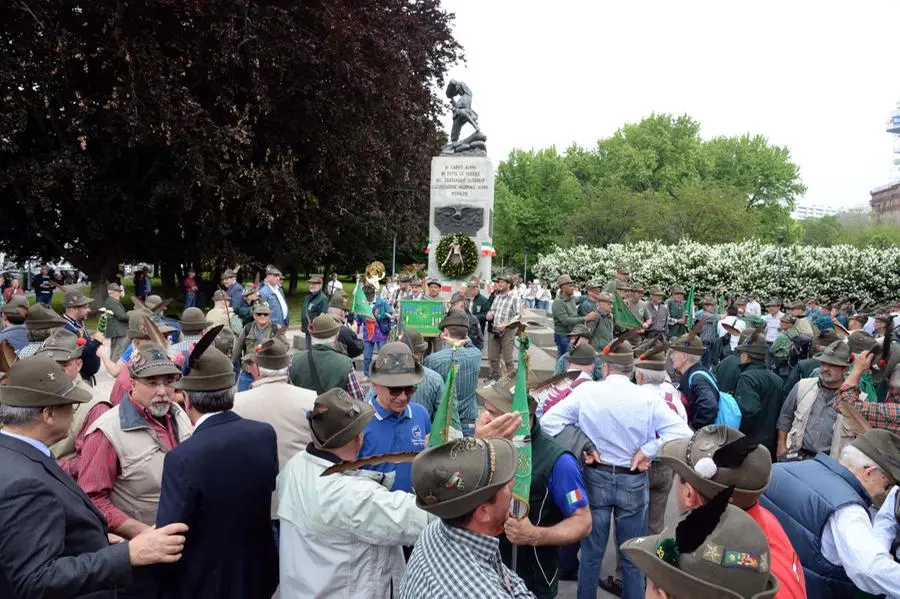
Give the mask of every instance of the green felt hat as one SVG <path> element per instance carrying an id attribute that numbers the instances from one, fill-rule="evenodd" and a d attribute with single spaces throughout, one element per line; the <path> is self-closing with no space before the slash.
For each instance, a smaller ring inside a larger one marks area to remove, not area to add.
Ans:
<path id="1" fill-rule="evenodd" d="M 5 384 L 0 385 L 0 404 L 15 407 L 50 407 L 76 403 L 85 403 L 91 401 L 93 395 L 75 384 L 57 362 L 45 355 L 35 355 L 15 362 L 11 365 L 5 379 Z"/>
<path id="2" fill-rule="evenodd" d="M 587 343 L 583 343 L 568 352 L 567 357 L 569 362 L 580 365 L 591 365 L 595 363 L 597 356 L 596 352 L 591 345 Z"/>
<path id="3" fill-rule="evenodd" d="M 851 444 L 873 460 L 885 474 L 896 484 L 900 479 L 900 437 L 884 429 L 873 429 L 858 437 Z"/>
<path id="4" fill-rule="evenodd" d="M 343 388 L 333 388 L 318 396 L 314 403 L 314 407 L 307 414 L 314 445 L 321 449 L 336 449 L 348 444 L 360 433 L 364 431 L 374 414 L 374 409 L 370 404 L 351 397 Z"/>
<path id="5" fill-rule="evenodd" d="M 288 367 L 290 363 L 290 357 L 288 347 L 281 339 L 276 337 L 268 339 L 262 343 L 255 346 L 252 351 L 248 352 L 242 361 L 254 363 L 259 367 L 271 370 L 280 370 Z"/>
<path id="6" fill-rule="evenodd" d="M 231 359 L 213 345 L 218 334 L 222 329 L 224 325 L 216 325 L 208 330 L 201 339 L 194 346 L 183 369 L 183 375 L 175 386 L 186 391 L 217 391 L 234 387 L 235 381 L 234 366 Z M 142 350 L 146 344 L 142 344 L 139 349 Z"/>
<path id="7" fill-rule="evenodd" d="M 623 365 L 634 365 L 634 353 L 632 345 L 628 341 L 617 338 L 604 347 L 599 356 L 603 362 L 613 363 Z"/>
<path id="8" fill-rule="evenodd" d="M 129 363 L 129 373 L 132 378 L 150 378 L 156 376 L 177 375 L 181 375 L 181 370 L 172 362 L 164 348 L 152 342 L 144 342 L 138 347 L 134 349 L 132 360 Z"/>
<path id="9" fill-rule="evenodd" d="M 849 344 L 840 340 L 832 343 L 828 346 L 820 353 L 814 356 L 819 362 L 844 368 L 848 368 L 851 366 L 850 357 L 851 352 Z"/>
<path id="10" fill-rule="evenodd" d="M 406 343 L 398 342 L 392 342 L 384 345 L 379 352 L 378 356 L 373 362 L 370 369 L 370 382 L 386 387 L 400 387 L 418 385 L 424 378 L 424 370 L 415 358 L 412 351 Z"/>
<path id="11" fill-rule="evenodd" d="M 213 324 L 207 320 L 201 309 L 195 307 L 191 307 L 184 310 L 180 323 L 181 330 L 186 333 L 196 333 L 201 332 Z"/>
<path id="12" fill-rule="evenodd" d="M 86 305 L 93 303 L 93 299 L 86 296 L 79 289 L 65 292 L 64 301 L 64 305 L 66 308 L 87 306 Z"/>
<path id="13" fill-rule="evenodd" d="M 735 505 L 747 509 L 755 505 L 770 482 L 773 459 L 765 446 L 753 443 L 741 432 L 728 426 L 713 424 L 700 429 L 690 438 L 666 442 L 659 451 L 658 460 L 669 466 L 708 500 L 729 487 L 735 487 L 732 498 Z M 723 447 L 727 448 L 717 454 Z"/>
<path id="14" fill-rule="evenodd" d="M 469 323 L 468 315 L 463 309 L 455 308 L 448 311 L 447 315 L 442 320 L 439 324 L 438 328 L 443 331 L 447 326 L 455 326 L 468 327 Z"/>
<path id="15" fill-rule="evenodd" d="M 52 333 L 43 343 L 41 347 L 34 355 L 44 355 L 58 362 L 62 363 L 82 357 L 83 347 L 87 344 L 81 337 L 64 328 L 60 328 Z"/>
<path id="16" fill-rule="evenodd" d="M 479 439 L 465 437 L 427 449 L 417 455 L 412 464 L 412 483 L 416 496 L 416 503 L 418 507 L 443 519 L 457 518 L 471 512 L 480 505 L 490 501 L 501 488 L 511 481 L 515 474 L 518 461 L 515 444 L 504 438 Z"/>
<path id="17" fill-rule="evenodd" d="M 35 303 L 29 307 L 28 314 L 25 319 L 25 327 L 29 330 L 43 330 L 61 327 L 66 325 L 67 321 L 50 308 L 40 303 Z"/>
<path id="18" fill-rule="evenodd" d="M 399 341 L 406 343 L 414 354 L 420 354 L 425 352 L 428 348 L 428 344 L 421 333 L 417 330 L 412 328 L 406 327 L 400 336 Z"/>
<path id="19" fill-rule="evenodd" d="M 340 330 L 341 324 L 335 317 L 329 314 L 321 314 L 315 318 L 308 325 L 309 334 L 318 339 L 328 339 L 338 334 Z"/>
<path id="20" fill-rule="evenodd" d="M 592 334 L 590 330 L 586 325 L 582 324 L 576 324 L 568 334 L 569 337 L 583 337 L 589 339 L 591 338 Z"/>

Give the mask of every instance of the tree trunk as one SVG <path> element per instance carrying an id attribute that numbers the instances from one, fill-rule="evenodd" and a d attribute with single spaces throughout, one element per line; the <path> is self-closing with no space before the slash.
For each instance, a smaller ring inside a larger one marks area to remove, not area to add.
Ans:
<path id="1" fill-rule="evenodd" d="M 296 270 L 292 270 L 290 274 L 289 283 L 289 288 L 287 292 L 287 296 L 292 296 L 297 288 L 298 282 L 298 274 Z"/>

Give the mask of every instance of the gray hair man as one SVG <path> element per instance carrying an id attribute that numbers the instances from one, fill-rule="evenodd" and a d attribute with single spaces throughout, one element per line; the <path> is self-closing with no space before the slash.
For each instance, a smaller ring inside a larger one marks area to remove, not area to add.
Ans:
<path id="1" fill-rule="evenodd" d="M 289 378 L 293 385 L 312 390 L 319 394 L 333 388 L 344 388 L 352 397 L 362 400 L 365 396 L 354 369 L 352 360 L 337 348 L 341 324 L 328 314 L 320 314 L 308 326 L 311 345 L 309 349 L 299 351 L 294 355 L 289 368 Z"/>

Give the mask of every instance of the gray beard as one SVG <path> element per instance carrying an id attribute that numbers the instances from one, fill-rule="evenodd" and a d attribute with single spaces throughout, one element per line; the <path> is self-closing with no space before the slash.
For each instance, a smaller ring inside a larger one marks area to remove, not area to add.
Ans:
<path id="1" fill-rule="evenodd" d="M 165 416 L 169 411 L 171 404 L 167 401 L 165 405 L 161 403 L 151 402 L 148 409 L 152 416 L 157 418 L 161 418 Z"/>

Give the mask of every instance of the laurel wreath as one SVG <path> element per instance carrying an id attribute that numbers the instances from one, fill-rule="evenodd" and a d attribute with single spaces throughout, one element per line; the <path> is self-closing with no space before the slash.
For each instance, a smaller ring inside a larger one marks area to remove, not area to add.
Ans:
<path id="1" fill-rule="evenodd" d="M 452 233 L 442 237 L 435 251 L 437 265 L 441 273 L 453 279 L 459 280 L 465 278 L 474 273 L 478 266 L 478 250 L 476 245 L 469 236 L 462 233 Z M 462 262 L 457 262 L 447 259 L 452 247 L 455 243 L 459 243 Z"/>

